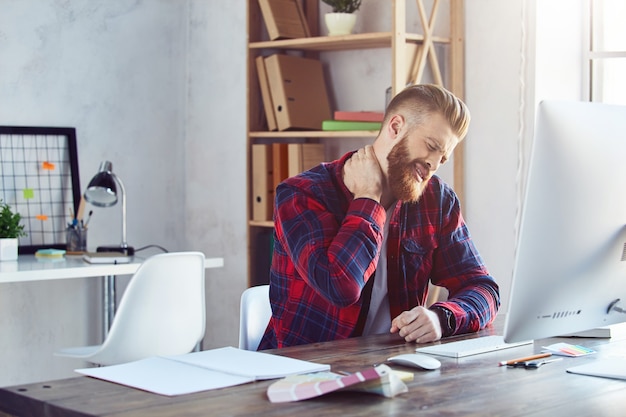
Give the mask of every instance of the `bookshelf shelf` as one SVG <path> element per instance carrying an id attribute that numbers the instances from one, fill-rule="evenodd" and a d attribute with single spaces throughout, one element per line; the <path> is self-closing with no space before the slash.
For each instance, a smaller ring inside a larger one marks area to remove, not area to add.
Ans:
<path id="1" fill-rule="evenodd" d="M 249 132 L 249 138 L 273 138 L 277 139 L 282 138 L 325 138 L 358 137 L 375 137 L 378 133 L 378 131 L 282 131 L 278 132 L 274 131 L 270 132 L 266 131 L 253 131 L 255 132 Z"/>
<path id="2" fill-rule="evenodd" d="M 253 50 L 274 49 L 310 51 L 330 51 L 364 49 L 385 48 L 390 48 L 392 44 L 393 36 L 392 32 L 377 32 L 375 33 L 368 33 L 337 36 L 323 36 L 295 39 L 291 39 L 268 41 L 251 42 L 248 47 Z M 424 40 L 424 35 L 407 33 L 403 35 L 407 44 L 421 44 Z M 433 36 L 431 39 L 434 43 L 445 44 L 450 44 L 450 38 L 438 37 Z"/>
<path id="3" fill-rule="evenodd" d="M 275 226 L 274 225 L 273 221 L 260 221 L 250 220 L 248 224 L 253 227 L 269 228 L 273 228 Z"/>

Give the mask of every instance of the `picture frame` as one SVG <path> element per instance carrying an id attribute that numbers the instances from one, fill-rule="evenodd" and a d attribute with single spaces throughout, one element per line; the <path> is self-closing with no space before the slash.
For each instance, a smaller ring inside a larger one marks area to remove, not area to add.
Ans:
<path id="1" fill-rule="evenodd" d="M 22 222 L 26 236 L 18 238 L 18 250 L 20 254 L 33 254 L 40 249 L 66 249 L 66 229 L 73 213 L 77 213 L 81 198 L 78 162 L 76 130 L 72 127 L 0 126 L 0 198 L 22 217 Z"/>

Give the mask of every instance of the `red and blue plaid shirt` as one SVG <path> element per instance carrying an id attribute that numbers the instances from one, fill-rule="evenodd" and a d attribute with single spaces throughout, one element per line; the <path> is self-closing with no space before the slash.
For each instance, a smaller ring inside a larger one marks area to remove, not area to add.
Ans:
<path id="1" fill-rule="evenodd" d="M 381 250 L 386 213 L 382 205 L 373 200 L 364 198 L 354 199 L 342 180 L 342 168 L 350 153 L 336 161 L 323 164 L 283 182 L 277 187 L 274 214 L 274 250 L 270 274 L 270 297 L 273 314 L 259 349 L 277 348 L 358 336 L 357 324 L 362 308 L 367 310 L 369 301 L 363 289 L 369 279 L 373 277 Z M 448 300 L 434 304 L 451 312 L 455 320 L 454 334 L 478 331 L 494 319 L 500 304 L 498 286 L 485 268 L 462 217 L 458 199 L 452 189 L 437 177 L 433 175 L 418 203 L 397 203 L 390 221 L 388 241 L 388 294 L 391 318 L 426 302 L 429 281 L 450 291 Z"/>

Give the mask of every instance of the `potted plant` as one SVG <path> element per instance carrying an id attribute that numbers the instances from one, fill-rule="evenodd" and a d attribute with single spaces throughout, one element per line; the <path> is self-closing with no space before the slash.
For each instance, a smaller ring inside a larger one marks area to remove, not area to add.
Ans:
<path id="1" fill-rule="evenodd" d="M 17 259 L 18 251 L 18 238 L 27 234 L 24 231 L 24 225 L 20 224 L 21 220 L 21 215 L 18 213 L 13 213 L 9 205 L 0 200 L 0 261 L 11 261 Z"/>
<path id="2" fill-rule="evenodd" d="M 362 0 L 321 0 L 332 7 L 332 12 L 325 14 L 325 22 L 330 36 L 351 34 L 356 22 L 356 15 L 353 13 L 360 8 Z"/>

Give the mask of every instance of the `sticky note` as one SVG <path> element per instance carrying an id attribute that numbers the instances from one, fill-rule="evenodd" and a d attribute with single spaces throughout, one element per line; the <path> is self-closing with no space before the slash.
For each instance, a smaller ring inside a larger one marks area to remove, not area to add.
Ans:
<path id="1" fill-rule="evenodd" d="M 27 188 L 23 190 L 23 198 L 27 200 L 30 199 L 34 198 L 34 190 L 30 188 Z"/>
<path id="2" fill-rule="evenodd" d="M 556 343 L 542 348 L 556 355 L 570 356 L 574 357 L 592 354 L 595 353 L 595 350 L 579 345 L 575 345 L 567 343 Z"/>
<path id="3" fill-rule="evenodd" d="M 42 164 L 42 168 L 45 170 L 54 170 L 55 168 L 55 164 L 51 163 L 47 161 L 44 161 Z"/>
<path id="4" fill-rule="evenodd" d="M 40 215 L 36 215 L 36 219 L 43 221 L 44 221 L 48 220 L 48 216 L 44 214 L 38 214 Z"/>

